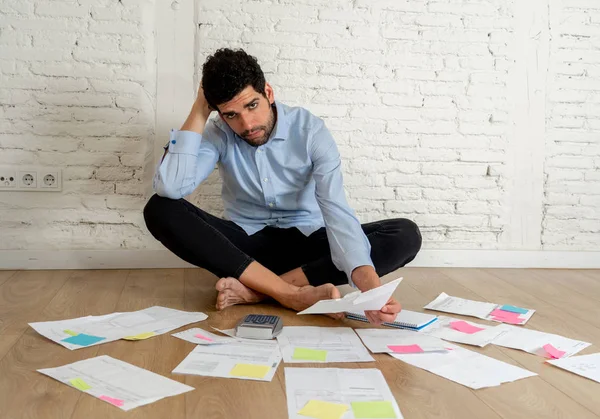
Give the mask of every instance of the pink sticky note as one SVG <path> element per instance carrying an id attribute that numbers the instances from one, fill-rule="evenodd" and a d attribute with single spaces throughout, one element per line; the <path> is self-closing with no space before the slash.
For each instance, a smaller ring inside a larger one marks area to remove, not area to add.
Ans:
<path id="1" fill-rule="evenodd" d="M 414 345 L 388 345 L 388 348 L 395 353 L 403 353 L 407 354 L 412 353 L 422 353 L 424 352 L 422 348 L 418 345 L 416 344 L 412 344 Z"/>
<path id="2" fill-rule="evenodd" d="M 517 325 L 521 325 L 524 320 L 525 319 L 520 318 L 502 317 L 492 316 L 492 319 L 500 322 Z"/>
<path id="3" fill-rule="evenodd" d="M 461 333 L 473 334 L 486 329 L 478 327 L 477 327 L 470 324 L 464 321 L 454 321 L 450 323 L 451 328 L 458 331 L 463 332 Z"/>
<path id="4" fill-rule="evenodd" d="M 208 337 L 202 335 L 202 334 L 199 333 L 194 336 L 196 337 L 203 340 L 210 342 L 214 342 L 214 340 Z"/>
<path id="5" fill-rule="evenodd" d="M 498 317 L 502 318 L 515 319 L 519 318 L 520 314 L 518 313 L 511 312 L 498 309 L 494 309 L 490 314 L 491 316 Z"/>
<path id="6" fill-rule="evenodd" d="M 100 399 L 116 406 L 121 407 L 124 405 L 124 401 L 119 399 L 108 397 L 110 396 L 107 396 L 103 395 L 99 397 Z"/>
<path id="7" fill-rule="evenodd" d="M 566 353 L 565 351 L 561 351 L 556 348 L 550 344 L 547 344 L 543 346 L 543 348 L 551 358 L 556 359 L 562 358 Z"/>

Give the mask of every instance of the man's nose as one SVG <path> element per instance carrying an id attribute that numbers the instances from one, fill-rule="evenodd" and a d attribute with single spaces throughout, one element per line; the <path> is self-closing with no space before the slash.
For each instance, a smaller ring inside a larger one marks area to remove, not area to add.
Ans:
<path id="1" fill-rule="evenodd" d="M 252 128 L 252 122 L 250 118 L 243 116 L 241 116 L 241 126 L 243 131 L 250 131 Z"/>

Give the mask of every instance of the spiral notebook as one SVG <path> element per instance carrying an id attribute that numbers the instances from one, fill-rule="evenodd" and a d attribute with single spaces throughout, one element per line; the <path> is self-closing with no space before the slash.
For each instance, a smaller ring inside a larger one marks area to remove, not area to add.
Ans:
<path id="1" fill-rule="evenodd" d="M 423 313 L 406 310 L 402 310 L 397 316 L 394 322 L 384 322 L 383 325 L 386 326 L 404 329 L 408 329 L 417 331 L 422 329 L 434 322 L 439 318 L 437 316 Z M 346 312 L 346 317 L 353 320 L 368 322 L 368 319 L 364 316 L 364 312 Z"/>

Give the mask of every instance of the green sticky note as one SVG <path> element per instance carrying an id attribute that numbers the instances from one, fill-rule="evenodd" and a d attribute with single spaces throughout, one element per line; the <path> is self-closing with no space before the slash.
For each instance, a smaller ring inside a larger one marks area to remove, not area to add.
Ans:
<path id="1" fill-rule="evenodd" d="M 366 402 L 352 402 L 351 405 L 355 419 L 377 419 L 381 418 L 390 419 L 397 418 L 395 411 L 391 402 L 389 401 L 370 401 Z"/>
<path id="2" fill-rule="evenodd" d="M 75 336 L 79 334 L 69 329 L 65 329 L 64 332 L 65 333 L 71 336 Z"/>
<path id="3" fill-rule="evenodd" d="M 348 409 L 347 405 L 341 404 L 328 402 L 316 400 L 310 400 L 301 410 L 297 412 L 300 415 L 307 416 L 312 418 L 321 419 L 340 419 Z"/>
<path id="4" fill-rule="evenodd" d="M 323 350 L 317 350 L 306 348 L 296 347 L 293 354 L 292 358 L 295 360 L 319 361 L 325 362 L 327 355 L 327 351 Z"/>
<path id="5" fill-rule="evenodd" d="M 87 384 L 83 379 L 79 378 L 74 378 L 69 380 L 70 384 L 74 387 L 82 391 L 85 391 L 91 389 L 92 387 Z"/>

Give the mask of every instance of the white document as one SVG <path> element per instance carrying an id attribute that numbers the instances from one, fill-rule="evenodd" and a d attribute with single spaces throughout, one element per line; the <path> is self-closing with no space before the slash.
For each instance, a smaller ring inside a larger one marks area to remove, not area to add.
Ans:
<path id="1" fill-rule="evenodd" d="M 405 346 L 418 345 L 423 352 L 439 351 L 443 352 L 447 351 L 446 347 L 446 343 L 441 340 L 431 336 L 423 335 L 415 331 L 396 329 L 356 329 L 356 333 L 360 336 L 360 338 L 372 353 L 392 353 L 395 351 L 388 346 Z"/>
<path id="2" fill-rule="evenodd" d="M 592 354 L 545 361 L 548 363 L 571 372 L 595 381 L 600 383 L 600 353 L 596 353 Z"/>
<path id="3" fill-rule="evenodd" d="M 549 344 L 558 350 L 566 352 L 564 357 L 569 357 L 581 351 L 591 345 L 591 343 L 570 339 L 559 335 L 506 325 L 500 325 L 499 327 L 506 332 L 494 340 L 492 343 L 499 346 L 520 350 L 540 356 L 549 358 L 550 357 L 544 349 L 543 346 Z"/>
<path id="4" fill-rule="evenodd" d="M 193 328 L 183 331 L 171 335 L 180 339 L 185 340 L 192 343 L 200 345 L 208 345 L 228 343 L 234 342 L 237 340 L 231 337 L 222 336 L 212 333 L 200 328 Z"/>
<path id="5" fill-rule="evenodd" d="M 399 278 L 381 286 L 362 293 L 358 291 L 353 292 L 339 299 L 322 300 L 302 311 L 296 314 L 321 314 L 378 310 L 384 306 L 391 297 L 397 287 L 403 278 Z"/>
<path id="6" fill-rule="evenodd" d="M 53 341 L 71 350 L 92 346 L 146 333 L 161 334 L 189 324 L 205 320 L 209 316 L 200 312 L 188 312 L 157 306 L 134 312 L 115 313 L 99 316 L 90 316 L 67 320 L 30 323 L 29 325 L 40 334 Z M 88 335 L 94 339 L 73 343 L 73 337 L 79 335 Z"/>
<path id="7" fill-rule="evenodd" d="M 77 389 L 116 406 L 125 411 L 157 401 L 163 398 L 180 394 L 193 390 L 194 388 L 114 358 L 105 355 L 84 360 L 56 368 L 40 369 L 39 372 L 53 378 Z"/>
<path id="8" fill-rule="evenodd" d="M 490 326 L 471 322 L 465 322 L 471 325 L 483 329 L 483 330 L 470 334 L 459 331 L 452 328 L 451 323 L 462 320 L 444 316 L 439 316 L 437 321 L 419 331 L 419 333 L 448 341 L 483 347 L 490 343 L 507 332 L 503 327 L 507 325 Z"/>
<path id="9" fill-rule="evenodd" d="M 391 418 L 403 419 L 402 414 L 388 386 L 382 373 L 377 369 L 298 368 L 285 367 L 285 385 L 289 419 L 307 419 L 307 417 L 297 413 L 310 401 L 314 400 L 346 405 L 348 409 L 343 415 L 342 419 L 355 419 L 352 409 L 352 402 L 368 402 L 372 401 L 388 403 L 394 414 Z"/>
<path id="10" fill-rule="evenodd" d="M 332 362 L 373 362 L 374 360 L 353 330 L 347 327 L 324 327 L 302 326 L 285 326 L 277 337 L 284 362 L 289 363 Z M 314 359 L 314 354 L 321 354 L 325 359 L 318 360 Z"/>
<path id="11" fill-rule="evenodd" d="M 471 351 L 450 343 L 445 344 L 450 350 L 446 352 L 437 352 L 414 354 L 389 354 L 393 357 L 402 361 L 473 389 L 478 389 L 497 386 L 501 384 L 538 375 L 529 371 L 478 353 Z"/>
<path id="12" fill-rule="evenodd" d="M 424 307 L 426 309 L 468 316 L 471 316 L 490 321 L 503 322 L 493 318 L 495 317 L 490 314 L 495 310 L 499 309 L 504 306 L 501 304 L 482 302 L 471 300 L 450 296 L 445 293 L 441 293 L 437 298 Z M 519 316 L 522 320 L 521 325 L 526 324 L 528 320 L 532 317 L 535 312 L 533 309 L 527 309 L 527 313 L 519 314 Z"/>
<path id="13" fill-rule="evenodd" d="M 276 341 L 254 341 L 250 342 L 245 340 L 225 344 L 198 346 L 174 369 L 173 373 L 207 376 L 216 377 L 245 379 L 263 381 L 271 381 L 281 360 L 281 354 Z"/>

